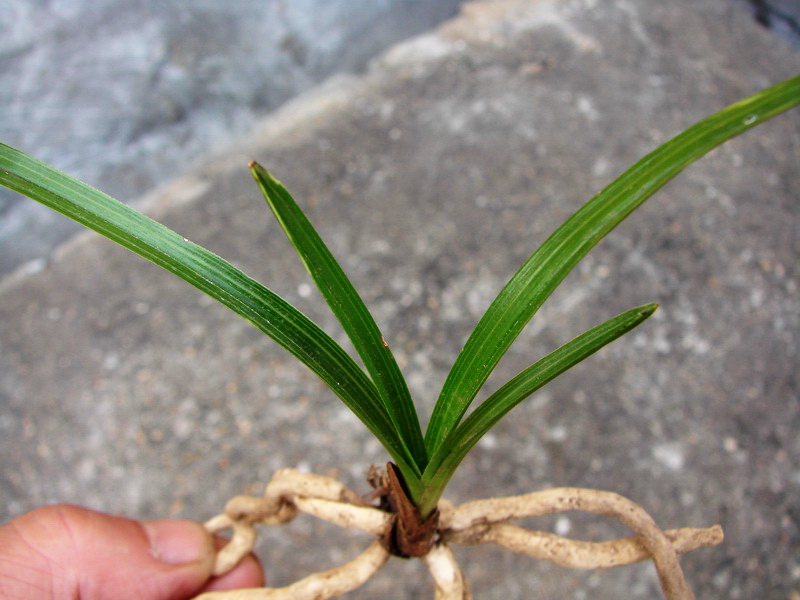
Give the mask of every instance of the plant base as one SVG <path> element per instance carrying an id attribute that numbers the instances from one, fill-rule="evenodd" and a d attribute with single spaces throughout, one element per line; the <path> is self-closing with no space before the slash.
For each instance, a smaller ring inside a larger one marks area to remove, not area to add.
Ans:
<path id="1" fill-rule="evenodd" d="M 442 500 L 437 511 L 423 522 L 405 496 L 391 464 L 384 474 L 371 469 L 369 479 L 376 489 L 368 498 L 380 498 L 380 506 L 374 506 L 332 478 L 285 469 L 278 471 L 268 485 L 264 497 L 236 496 L 227 503 L 224 513 L 208 521 L 204 526 L 213 533 L 232 528 L 232 540 L 216 555 L 215 574 L 225 574 L 253 549 L 257 536 L 255 524 L 280 525 L 294 519 L 300 511 L 343 527 L 361 530 L 376 537 L 366 550 L 352 561 L 330 570 L 313 574 L 283 588 L 256 588 L 203 594 L 195 600 L 318 600 L 331 598 L 359 587 L 376 573 L 391 555 L 422 558 L 435 580 L 435 600 L 465 600 L 471 598 L 468 586 L 449 547 L 453 544 L 473 545 L 483 543 L 495 543 L 516 552 L 576 569 L 603 569 L 649 560 L 654 562 L 666 600 L 695 600 L 683 574 L 676 555 L 701 547 L 717 545 L 723 541 L 722 527 L 690 528 L 662 531 L 642 508 L 626 498 L 611 492 L 578 488 L 555 488 L 523 495 L 474 501 L 457 506 Z M 576 510 L 609 516 L 628 526 L 636 536 L 603 542 L 578 541 L 544 532 L 529 530 L 510 524 L 511 520 Z"/>

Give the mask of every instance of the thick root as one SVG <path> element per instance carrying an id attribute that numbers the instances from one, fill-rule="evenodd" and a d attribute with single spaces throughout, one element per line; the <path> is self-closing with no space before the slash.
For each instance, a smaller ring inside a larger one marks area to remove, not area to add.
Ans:
<path id="1" fill-rule="evenodd" d="M 450 528 L 458 530 L 516 519 L 577 510 L 612 517 L 626 525 L 639 536 L 639 541 L 654 562 L 664 594 L 670 600 L 694 600 L 694 596 L 686 581 L 677 559 L 677 554 L 670 541 L 649 515 L 639 506 L 626 498 L 612 492 L 574 488 L 556 488 L 540 492 L 504 498 L 497 498 L 467 503 L 442 516 L 442 528 L 446 530 L 448 521 Z M 570 545 L 575 543 L 569 540 L 563 540 Z"/>
<path id="2" fill-rule="evenodd" d="M 484 543 L 493 543 L 515 552 L 551 562 L 567 568 L 590 570 L 605 569 L 628 565 L 651 559 L 650 555 L 642 542 L 641 538 L 633 537 L 601 542 L 592 542 L 573 540 L 545 532 L 531 531 L 511 524 L 501 523 L 488 527 L 483 527 L 460 531 L 447 532 L 443 537 L 446 542 L 464 545 L 474 545 Z M 722 529 L 718 526 L 707 528 L 686 528 L 663 531 L 666 537 L 672 545 L 676 553 L 681 554 L 701 547 L 717 545 L 723 541 Z"/>
<path id="3" fill-rule="evenodd" d="M 205 528 L 213 534 L 226 529 L 233 529 L 233 535 L 229 543 L 221 549 L 217 556 L 213 573 L 219 575 L 228 572 L 252 550 L 258 537 L 254 524 L 280 525 L 289 522 L 301 511 L 345 528 L 353 528 L 378 536 L 382 534 L 391 518 L 389 514 L 370 506 L 363 506 L 359 496 L 334 479 L 318 475 L 303 473 L 290 469 L 282 469 L 274 475 L 262 498 L 245 496 L 234 497 L 226 504 L 225 513 L 205 522 Z"/>
<path id="4" fill-rule="evenodd" d="M 334 597 L 357 588 L 371 578 L 387 561 L 389 554 L 378 541 L 374 541 L 363 553 L 353 560 L 336 568 L 310 575 L 288 586 L 280 588 L 253 588 L 222 592 L 211 592 L 200 595 L 194 600 L 322 600 Z"/>
<path id="5" fill-rule="evenodd" d="M 212 574 L 216 576 L 224 574 L 231 570 L 248 554 L 253 550 L 257 537 L 257 532 L 253 524 L 242 520 L 238 521 L 231 518 L 225 514 L 221 514 L 203 524 L 208 532 L 213 534 L 228 528 L 233 528 L 233 535 L 230 541 L 218 552 Z"/>
<path id="6" fill-rule="evenodd" d="M 471 595 L 467 584 L 451 550 L 446 544 L 438 544 L 433 546 L 423 559 L 430 571 L 435 583 L 435 600 L 471 600 Z"/>
<path id="7" fill-rule="evenodd" d="M 695 600 L 683 574 L 676 556 L 697 548 L 722 543 L 723 533 L 719 526 L 702 529 L 688 528 L 662 531 L 642 508 L 626 498 L 612 492 L 575 488 L 557 488 L 524 495 L 475 501 L 455 507 L 445 501 L 440 504 L 434 542 L 422 557 L 434 578 L 437 600 L 467 600 L 471 598 L 468 586 L 448 545 L 454 543 L 468 545 L 495 543 L 513 551 L 568 567 L 582 569 L 603 569 L 649 560 L 654 562 L 666 600 Z M 232 539 L 217 555 L 214 574 L 222 574 L 229 571 L 252 550 L 256 539 L 255 524 L 284 524 L 303 512 L 343 527 L 357 529 L 378 537 L 360 556 L 342 566 L 311 575 L 285 588 L 261 588 L 204 594 L 195 600 L 250 600 L 327 599 L 356 588 L 369 579 L 391 556 L 382 541 L 396 524 L 396 514 L 365 504 L 359 496 L 332 478 L 285 469 L 275 474 L 262 498 L 238 496 L 227 503 L 224 514 L 211 519 L 205 526 L 212 534 L 227 528 L 233 529 Z M 583 511 L 614 518 L 629 527 L 637 536 L 604 542 L 577 541 L 544 532 L 532 531 L 510 524 L 510 520 L 558 513 L 567 511 Z"/>

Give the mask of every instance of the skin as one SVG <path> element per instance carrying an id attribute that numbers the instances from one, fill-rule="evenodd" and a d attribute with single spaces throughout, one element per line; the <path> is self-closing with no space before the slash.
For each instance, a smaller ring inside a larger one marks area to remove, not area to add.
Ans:
<path id="1" fill-rule="evenodd" d="M 207 533 L 200 524 L 185 520 L 166 520 L 142 522 L 101 513 L 76 506 L 59 505 L 38 508 L 0 527 L 0 598 L 7 600 L 105 600 L 124 598 L 131 600 L 182 600 L 192 598 L 202 592 L 261 586 L 265 583 L 261 566 L 253 555 L 247 557 L 234 569 L 220 578 L 211 576 L 216 550 L 223 542 Z"/>

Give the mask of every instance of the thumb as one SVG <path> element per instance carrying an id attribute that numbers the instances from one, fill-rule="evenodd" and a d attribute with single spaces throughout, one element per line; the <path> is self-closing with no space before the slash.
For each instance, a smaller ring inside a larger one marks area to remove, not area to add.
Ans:
<path id="1" fill-rule="evenodd" d="M 200 525 L 191 521 L 175 520 L 139 522 L 72 506 L 52 506 L 34 510 L 0 527 L 0 598 L 19 600 L 36 599 L 59 600 L 107 600 L 121 598 L 136 600 L 180 600 L 193 597 L 209 579 L 213 565 L 214 555 L 212 538 Z"/>

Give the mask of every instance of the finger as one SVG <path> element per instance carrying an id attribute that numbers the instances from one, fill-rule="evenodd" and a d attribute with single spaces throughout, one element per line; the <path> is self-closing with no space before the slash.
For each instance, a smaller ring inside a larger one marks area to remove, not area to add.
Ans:
<path id="1" fill-rule="evenodd" d="M 34 510 L 0 527 L 0 598 L 62 600 L 106 600 L 121 598 L 136 600 L 178 600 L 196 595 L 209 579 L 214 557 L 212 539 L 200 525 L 191 521 L 165 520 L 142 523 L 73 506 L 51 506 Z"/>
<path id="2" fill-rule="evenodd" d="M 263 587 L 265 583 L 265 579 L 262 566 L 257 558 L 252 553 L 241 561 L 234 569 L 223 575 L 211 579 L 202 590 L 202 592 L 240 589 L 245 588 Z"/>

